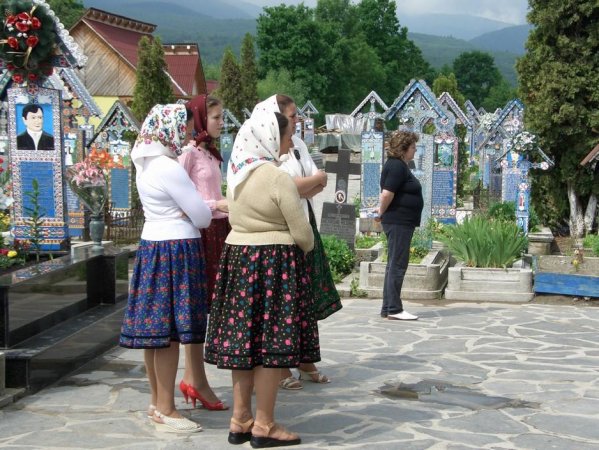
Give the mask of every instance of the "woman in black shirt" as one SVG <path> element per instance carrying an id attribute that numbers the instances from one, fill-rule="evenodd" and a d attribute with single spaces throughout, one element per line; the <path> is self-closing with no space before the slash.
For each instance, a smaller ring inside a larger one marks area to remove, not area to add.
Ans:
<path id="1" fill-rule="evenodd" d="M 414 159 L 418 137 L 416 133 L 405 131 L 396 131 L 391 134 L 387 147 L 387 160 L 384 165 L 381 176 L 380 185 L 382 191 L 380 197 L 379 215 L 388 243 L 388 254 L 383 293 L 383 303 L 380 316 L 392 320 L 416 320 L 418 317 L 404 310 L 401 299 L 401 291 L 405 273 L 408 267 L 411 241 L 415 229 L 420 223 L 423 206 L 422 188 L 419 181 L 411 172 L 407 163 Z"/>

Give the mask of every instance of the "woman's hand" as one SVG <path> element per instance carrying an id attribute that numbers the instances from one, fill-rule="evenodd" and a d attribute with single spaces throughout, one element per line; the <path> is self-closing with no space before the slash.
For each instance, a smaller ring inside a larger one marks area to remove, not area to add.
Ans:
<path id="1" fill-rule="evenodd" d="M 318 178 L 320 186 L 321 185 L 324 187 L 326 187 L 328 179 L 327 173 L 325 171 L 321 170 L 320 169 L 316 175 Z"/>
<path id="2" fill-rule="evenodd" d="M 226 199 L 224 199 L 216 201 L 216 209 L 222 212 L 228 213 L 229 212 L 228 207 L 228 203 Z"/>

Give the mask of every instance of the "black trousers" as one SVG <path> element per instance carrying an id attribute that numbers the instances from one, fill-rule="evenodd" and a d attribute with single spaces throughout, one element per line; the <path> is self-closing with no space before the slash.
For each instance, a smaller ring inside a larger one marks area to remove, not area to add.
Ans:
<path id="1" fill-rule="evenodd" d="M 382 315 L 396 314 L 403 311 L 403 307 L 401 299 L 401 291 L 405 274 L 409 264 L 410 246 L 415 227 L 393 224 L 388 224 L 382 223 L 383 229 L 387 237 L 388 245 L 388 251 L 383 294 L 383 303 L 381 311 Z"/>

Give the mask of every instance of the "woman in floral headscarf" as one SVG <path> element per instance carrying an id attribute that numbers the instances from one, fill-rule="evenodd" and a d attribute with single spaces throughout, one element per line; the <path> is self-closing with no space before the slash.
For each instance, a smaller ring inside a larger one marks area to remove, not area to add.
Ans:
<path id="1" fill-rule="evenodd" d="M 309 279 L 305 276 L 304 254 L 313 248 L 313 233 L 301 207 L 297 189 L 290 176 L 277 167 L 288 155 L 293 129 L 287 118 L 279 113 L 255 114 L 244 123 L 236 137 L 227 174 L 229 217 L 232 229 L 226 240 L 215 288 L 205 352 L 206 361 L 219 367 L 232 370 L 234 404 L 228 441 L 234 445 L 250 441 L 253 448 L 300 444 L 299 436 L 274 423 L 274 411 L 281 367 L 296 367 L 302 362 L 315 362 L 320 360 L 318 336 L 314 314 L 307 304 L 311 297 Z M 251 402 L 253 385 L 256 393 L 256 412 L 254 421 Z"/>
<path id="2" fill-rule="evenodd" d="M 281 169 L 289 173 L 297 186 L 304 212 L 312 227 L 314 238 L 314 248 L 307 256 L 307 267 L 312 285 L 313 303 L 314 312 L 317 320 L 323 320 L 343 307 L 334 283 L 317 225 L 313 210 L 312 197 L 321 192 L 327 183 L 327 176 L 325 172 L 318 169 L 314 163 L 305 143 L 298 136 L 292 135 L 293 149 L 289 154 L 289 158 L 281 165 Z M 329 383 L 330 379 L 319 371 L 313 363 L 303 363 L 298 367 L 299 379 L 294 378 L 289 369 L 281 370 L 280 388 L 292 390 L 302 389 L 301 379 L 317 383 Z M 292 123 L 293 128 L 299 121 L 296 104 L 293 99 L 287 95 L 275 94 L 254 107 L 253 114 L 263 112 L 279 112 L 286 116 Z"/>
<path id="3" fill-rule="evenodd" d="M 199 229 L 207 227 L 211 219 L 210 209 L 203 201 L 177 158 L 181 154 L 186 132 L 187 115 L 184 105 L 155 105 L 147 116 L 131 154 L 136 170 L 136 184 L 144 211 L 145 221 L 132 275 L 128 303 L 121 331 L 120 346 L 144 349 L 144 357 L 151 390 L 151 404 L 147 414 L 160 431 L 186 433 L 201 431 L 199 424 L 182 417 L 174 405 L 174 386 L 179 354 L 179 343 L 204 343 L 207 320 L 206 281 Z"/>
<path id="4" fill-rule="evenodd" d="M 185 104 L 188 120 L 188 137 L 194 130 L 194 135 L 189 144 L 189 150 L 180 155 L 179 160 L 200 194 L 212 212 L 211 226 L 201 231 L 201 235 L 206 265 L 208 300 L 210 304 L 221 254 L 227 236 L 230 230 L 227 202 L 223 197 L 221 191 L 221 166 L 223 159 L 215 145 L 214 141 L 219 137 L 223 123 L 223 108 L 220 100 L 203 94 L 195 97 Z M 215 394 L 209 385 L 204 366 L 204 345 L 185 345 L 185 369 L 183 378 L 179 384 L 179 388 L 187 403 L 191 399 L 193 406 L 198 400 L 207 410 L 224 410 L 229 408 Z"/>

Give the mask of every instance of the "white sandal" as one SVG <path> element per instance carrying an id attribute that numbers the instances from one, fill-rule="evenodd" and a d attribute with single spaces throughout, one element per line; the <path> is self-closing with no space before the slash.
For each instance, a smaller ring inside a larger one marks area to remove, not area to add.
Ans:
<path id="1" fill-rule="evenodd" d="M 327 376 L 322 374 L 321 372 L 317 370 L 308 372 L 298 369 L 300 375 L 298 379 L 303 380 L 310 381 L 314 383 L 330 383 L 331 381 Z"/>
<path id="2" fill-rule="evenodd" d="M 181 418 L 172 418 L 164 415 L 157 410 L 155 410 L 153 419 L 157 431 L 173 433 L 193 433 L 202 431 L 202 427 L 197 423 L 183 417 Z"/>
<path id="3" fill-rule="evenodd" d="M 279 385 L 280 388 L 288 390 L 299 390 L 303 388 L 303 387 L 300 381 L 292 376 L 288 377 L 280 380 Z"/>

